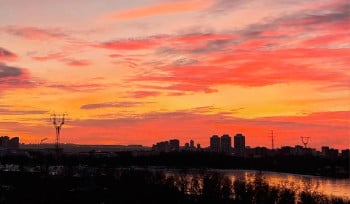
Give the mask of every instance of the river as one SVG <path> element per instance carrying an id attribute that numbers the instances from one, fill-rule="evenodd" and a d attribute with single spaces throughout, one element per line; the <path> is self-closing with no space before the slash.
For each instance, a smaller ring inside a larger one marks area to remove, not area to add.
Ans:
<path id="1" fill-rule="evenodd" d="M 343 198 L 350 199 L 350 179 L 340 179 L 320 177 L 316 176 L 304 175 L 292 174 L 288 173 L 270 172 L 265 171 L 261 172 L 252 170 L 227 170 L 211 169 L 207 172 L 216 172 L 221 173 L 231 178 L 232 182 L 236 179 L 245 180 L 249 182 L 254 180 L 254 175 L 260 173 L 263 177 L 268 183 L 269 185 L 277 187 L 279 186 L 288 188 L 293 189 L 297 192 L 306 190 L 313 191 L 324 194 L 324 195 L 341 197 Z M 169 173 L 178 173 L 182 170 L 172 169 L 167 169 L 169 170 L 162 169 Z M 198 170 L 193 169 L 185 172 L 190 176 Z"/>
<path id="2" fill-rule="evenodd" d="M 271 186 L 284 186 L 288 188 L 293 188 L 297 190 L 309 190 L 318 192 L 326 195 L 333 196 L 331 195 L 350 199 L 350 179 L 339 179 L 320 177 L 316 176 L 302 175 L 283 173 L 273 172 L 262 172 L 263 176 Z M 242 179 L 253 179 L 254 174 L 258 173 L 257 171 L 239 170 L 232 170 L 228 171 L 224 171 L 224 174 L 230 177 L 234 180 L 235 178 Z"/>

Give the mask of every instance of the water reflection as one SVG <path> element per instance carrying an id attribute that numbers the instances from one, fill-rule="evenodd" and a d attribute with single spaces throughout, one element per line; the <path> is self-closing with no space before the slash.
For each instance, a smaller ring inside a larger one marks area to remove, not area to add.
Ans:
<path id="1" fill-rule="evenodd" d="M 333 196 L 337 196 L 345 198 L 350 198 L 350 179 L 337 179 L 325 178 L 313 176 L 307 176 L 291 174 L 270 172 L 264 172 L 263 176 L 270 185 L 278 187 L 280 186 L 296 190 L 296 192 L 304 191 L 311 192 L 318 192 L 326 195 Z M 229 176 L 234 180 L 235 178 L 239 178 L 239 174 L 243 174 L 245 178 L 250 180 L 254 179 L 254 174 L 258 172 L 244 171 L 233 171 L 224 173 Z"/>
<path id="2" fill-rule="evenodd" d="M 231 179 L 232 183 L 237 179 L 243 181 L 248 182 L 254 182 L 257 174 L 260 174 L 270 186 L 291 189 L 298 194 L 298 193 L 302 191 L 309 192 L 315 192 L 323 194 L 329 196 L 335 196 L 345 198 L 350 198 L 350 179 L 339 179 L 325 178 L 313 176 L 290 174 L 285 173 L 267 172 L 263 172 L 244 170 L 210 170 L 209 173 L 219 173 L 223 175 L 227 176 Z M 186 183 L 186 186 L 182 186 L 183 190 L 186 188 L 188 193 L 199 193 L 198 191 L 203 185 L 203 178 L 198 179 L 198 175 L 206 175 L 202 173 L 195 170 L 183 172 L 178 170 L 168 170 L 167 173 L 168 176 L 176 175 L 180 177 L 182 181 L 179 181 L 179 183 Z M 197 185 L 197 189 L 190 189 Z M 193 185 L 193 181 L 199 182 Z M 183 182 L 186 180 L 188 182 Z"/>

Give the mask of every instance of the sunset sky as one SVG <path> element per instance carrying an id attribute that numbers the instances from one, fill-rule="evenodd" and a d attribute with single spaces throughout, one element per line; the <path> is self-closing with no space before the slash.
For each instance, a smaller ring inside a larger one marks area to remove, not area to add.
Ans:
<path id="1" fill-rule="evenodd" d="M 37 143 L 43 138 L 48 137 L 47 143 L 54 143 L 55 131 L 49 119 L 52 113 L 68 113 L 68 119 L 62 130 L 61 142 L 85 144 L 140 144 L 149 146 L 158 141 L 179 138 L 181 146 L 191 139 L 205 147 L 209 145 L 209 136 L 215 135 L 243 133 L 249 146 L 271 146 L 270 131 L 275 130 L 275 146 L 301 145 L 301 136 L 311 137 L 309 147 L 320 148 L 323 144 L 343 149 L 350 147 L 350 2 L 346 0 L 280 0 L 276 1 L 262 0 L 95 0 L 1 0 L 0 14 L 0 135 L 18 136 L 23 143 Z"/>

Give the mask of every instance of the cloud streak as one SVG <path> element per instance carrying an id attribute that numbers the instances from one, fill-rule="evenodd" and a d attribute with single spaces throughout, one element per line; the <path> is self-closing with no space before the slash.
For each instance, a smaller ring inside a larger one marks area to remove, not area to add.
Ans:
<path id="1" fill-rule="evenodd" d="M 46 87 L 55 89 L 59 89 L 71 92 L 81 92 L 94 91 L 101 90 L 105 89 L 108 85 L 97 83 L 83 83 L 79 84 L 75 83 L 74 84 L 60 83 L 47 83 L 43 85 L 47 86 Z"/>
<path id="2" fill-rule="evenodd" d="M 159 45 L 160 42 L 156 42 L 158 41 L 154 38 L 149 38 L 147 39 L 134 39 L 120 40 L 105 42 L 98 45 L 94 45 L 97 47 L 114 50 L 140 50 L 149 49 Z"/>
<path id="3" fill-rule="evenodd" d="M 34 27 L 30 27 L 12 26 L 8 26 L 0 28 L 2 31 L 15 36 L 30 40 L 48 40 L 59 39 L 67 37 L 67 35 L 60 30 L 58 29 L 51 29 Z"/>
<path id="4" fill-rule="evenodd" d="M 126 108 L 140 106 L 145 104 L 145 102 L 138 102 L 128 101 L 124 101 L 122 102 L 109 102 L 99 103 L 89 104 L 85 104 L 80 107 L 82 109 L 87 109 L 85 110 L 93 109 L 110 108 Z"/>
<path id="5" fill-rule="evenodd" d="M 0 63 L 0 91 L 5 90 L 8 88 L 21 88 L 26 87 L 26 88 L 35 86 L 35 85 L 30 79 L 29 72 L 25 69 L 12 66 L 5 65 Z"/>
<path id="6" fill-rule="evenodd" d="M 77 67 L 87 66 L 92 65 L 92 62 L 89 60 L 81 60 L 69 59 L 65 59 L 61 61 L 67 62 L 66 63 L 67 65 Z"/>
<path id="7" fill-rule="evenodd" d="M 64 58 L 67 55 L 61 52 L 55 52 L 57 53 L 53 53 L 43 56 L 33 56 L 32 59 L 38 61 L 43 61 L 56 60 Z"/>
<path id="8" fill-rule="evenodd" d="M 17 59 L 17 55 L 1 47 L 0 48 L 0 62 L 1 60 L 5 61 Z"/>
<path id="9" fill-rule="evenodd" d="M 158 3 L 151 5 L 149 5 L 133 8 L 118 11 L 111 13 L 105 14 L 99 19 L 102 21 L 108 21 L 106 22 L 112 21 L 127 20 L 136 19 L 155 16 L 173 14 L 183 13 L 202 9 L 210 5 L 206 2 L 195 0 L 182 0 L 178 1 L 171 1 L 162 3 Z"/>
<path id="10" fill-rule="evenodd" d="M 158 96 L 162 93 L 161 92 L 155 91 L 133 91 L 135 92 L 130 92 L 129 95 L 130 98 L 142 98 L 153 97 Z"/>
<path id="11" fill-rule="evenodd" d="M 49 113 L 47 111 L 37 110 L 17 110 L 1 109 L 0 107 L 0 114 L 3 115 L 38 115 L 45 114 Z"/>

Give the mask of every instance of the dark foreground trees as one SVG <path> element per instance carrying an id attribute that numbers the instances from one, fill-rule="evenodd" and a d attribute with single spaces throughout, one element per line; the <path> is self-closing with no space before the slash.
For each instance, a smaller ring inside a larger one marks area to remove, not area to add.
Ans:
<path id="1" fill-rule="evenodd" d="M 75 171 L 67 171 L 64 175 L 56 176 L 39 173 L 17 172 L 0 172 L 0 203 L 58 203 L 62 204 L 69 203 L 97 203 L 101 204 L 114 203 L 167 203 L 171 204 L 214 203 L 219 204 L 234 203 L 279 203 L 283 204 L 306 203 L 350 203 L 340 198 L 330 198 L 312 191 L 301 191 L 296 189 L 292 189 L 271 187 L 264 179 L 262 175 L 256 175 L 252 181 L 244 180 L 238 180 L 233 181 L 222 174 L 218 173 L 199 172 L 190 174 L 183 172 L 166 173 L 158 171 L 152 171 L 129 169 L 116 170 L 114 169 L 105 169 L 77 175 Z"/>

